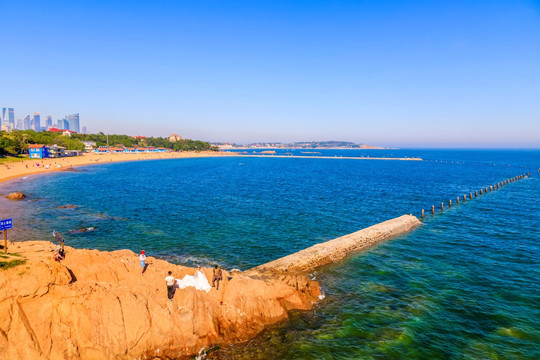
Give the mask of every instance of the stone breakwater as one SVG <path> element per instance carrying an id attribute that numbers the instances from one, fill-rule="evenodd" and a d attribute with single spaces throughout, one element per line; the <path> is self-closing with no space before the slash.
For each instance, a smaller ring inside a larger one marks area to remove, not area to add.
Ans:
<path id="1" fill-rule="evenodd" d="M 147 258 L 148 268 L 142 275 L 137 254 L 127 250 L 108 252 L 66 247 L 67 258 L 59 263 L 52 258 L 55 245 L 49 242 L 32 241 L 10 244 L 7 259 L 18 259 L 26 263 L 0 271 L 0 359 L 159 359 L 182 358 L 199 352 L 202 348 L 216 344 L 227 344 L 245 341 L 261 332 L 265 326 L 288 319 L 288 310 L 297 309 L 310 310 L 320 294 L 319 284 L 304 276 L 270 275 L 251 277 L 239 272 L 223 272 L 224 280 L 217 291 L 214 287 L 207 293 L 190 287 L 177 291 L 172 302 L 168 301 L 164 278 L 170 269 L 176 278 L 194 274 L 195 269 L 175 265 L 151 257 Z M 203 271 L 211 281 L 212 270 L 204 267 Z"/>
<path id="2" fill-rule="evenodd" d="M 275 273 L 290 274 L 303 273 L 311 271 L 318 267 L 341 260 L 351 253 L 367 248 L 397 235 L 405 233 L 419 226 L 421 223 L 414 215 L 404 215 L 397 218 L 391 219 L 353 233 L 322 243 L 313 246 L 295 253 L 270 262 L 256 267 L 247 271 L 246 274 L 267 273 Z"/>

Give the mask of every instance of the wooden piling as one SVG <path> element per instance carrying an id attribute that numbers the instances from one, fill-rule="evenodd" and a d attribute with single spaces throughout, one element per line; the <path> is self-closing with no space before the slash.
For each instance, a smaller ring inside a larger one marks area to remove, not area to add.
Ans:
<path id="1" fill-rule="evenodd" d="M 457 205 L 459 205 L 460 204 L 460 200 L 458 199 L 460 199 L 458 195 L 457 200 Z"/>
<path id="2" fill-rule="evenodd" d="M 435 214 L 434 205 L 432 205 L 432 215 L 434 215 Z"/>
<path id="3" fill-rule="evenodd" d="M 424 209 L 422 209 L 421 212 L 421 218 L 423 221 L 424 217 Z"/>
<path id="4" fill-rule="evenodd" d="M 469 195 L 469 199 L 472 199 L 472 191 Z"/>
<path id="5" fill-rule="evenodd" d="M 463 198 L 464 203 L 466 200 L 466 196 L 464 193 Z"/>
<path id="6" fill-rule="evenodd" d="M 441 212 L 443 212 L 443 208 L 444 208 L 443 202 L 441 202 Z"/>
<path id="7" fill-rule="evenodd" d="M 475 199 L 478 195 L 478 191 L 475 190 Z"/>
<path id="8" fill-rule="evenodd" d="M 484 194 L 483 193 L 483 189 L 480 189 L 480 195 Z"/>
<path id="9" fill-rule="evenodd" d="M 449 203 L 449 208 L 453 207 L 452 206 L 452 201 L 450 198 Z"/>

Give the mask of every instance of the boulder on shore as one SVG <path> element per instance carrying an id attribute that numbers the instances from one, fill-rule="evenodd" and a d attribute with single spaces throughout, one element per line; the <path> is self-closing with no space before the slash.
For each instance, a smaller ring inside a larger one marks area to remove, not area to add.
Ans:
<path id="1" fill-rule="evenodd" d="M 15 200 L 21 200 L 26 198 L 26 196 L 23 192 L 19 191 L 20 192 L 15 192 L 11 193 L 4 197 L 8 198 L 6 199 Z"/>

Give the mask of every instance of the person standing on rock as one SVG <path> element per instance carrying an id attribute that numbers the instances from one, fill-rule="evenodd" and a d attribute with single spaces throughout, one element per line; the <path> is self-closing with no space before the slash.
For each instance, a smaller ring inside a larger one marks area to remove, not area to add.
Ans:
<path id="1" fill-rule="evenodd" d="M 140 263 L 141 269 L 142 267 L 142 273 L 144 273 L 146 265 L 145 262 L 146 259 L 145 252 L 146 251 L 142 250 L 139 257 Z"/>
<path id="2" fill-rule="evenodd" d="M 171 301 L 172 301 L 174 293 L 174 289 L 175 279 L 172 275 L 172 272 L 170 271 L 169 270 L 167 278 L 166 276 L 165 279 L 167 287 L 167 292 L 168 300 Z"/>
<path id="3" fill-rule="evenodd" d="M 213 270 L 212 286 L 213 288 L 216 281 L 217 281 L 216 291 L 217 290 L 219 290 L 219 283 L 222 279 L 222 269 L 217 265 L 216 264 Z"/>

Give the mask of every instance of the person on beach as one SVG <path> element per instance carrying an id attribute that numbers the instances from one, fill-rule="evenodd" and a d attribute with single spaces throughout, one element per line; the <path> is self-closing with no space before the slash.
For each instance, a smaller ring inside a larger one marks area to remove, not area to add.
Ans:
<path id="1" fill-rule="evenodd" d="M 145 262 L 146 259 L 145 252 L 146 251 L 142 250 L 139 257 L 140 263 L 141 269 L 142 267 L 142 273 L 144 273 L 146 265 Z"/>
<path id="2" fill-rule="evenodd" d="M 216 264 L 213 270 L 212 287 L 214 287 L 215 282 L 217 282 L 216 286 L 216 290 L 219 290 L 219 283 L 222 279 L 222 269 L 217 265 Z"/>
<path id="3" fill-rule="evenodd" d="M 174 290 L 175 279 L 172 275 L 172 271 L 168 271 L 168 276 L 165 277 L 165 279 L 167 287 L 167 292 L 168 300 L 171 301 L 173 300 Z"/>

